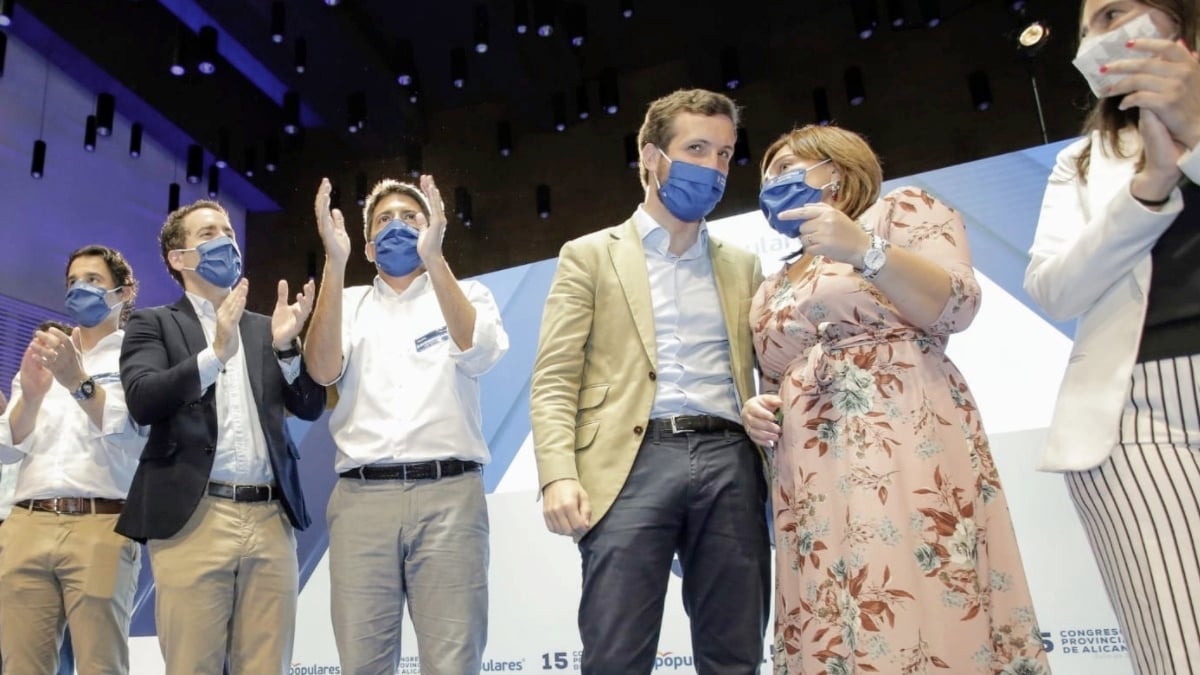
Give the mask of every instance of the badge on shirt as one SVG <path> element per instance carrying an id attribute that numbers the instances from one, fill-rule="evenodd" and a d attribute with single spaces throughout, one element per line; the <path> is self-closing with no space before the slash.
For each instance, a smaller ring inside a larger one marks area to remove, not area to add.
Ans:
<path id="1" fill-rule="evenodd" d="M 416 351 L 419 353 L 433 346 L 449 339 L 447 326 L 443 326 L 417 338 L 415 342 Z"/>

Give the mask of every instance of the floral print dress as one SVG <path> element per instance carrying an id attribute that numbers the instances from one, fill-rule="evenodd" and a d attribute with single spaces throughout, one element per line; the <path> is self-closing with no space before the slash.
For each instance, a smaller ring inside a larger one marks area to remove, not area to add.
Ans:
<path id="1" fill-rule="evenodd" d="M 961 215 L 917 188 L 899 188 L 881 199 L 860 219 L 865 228 L 944 267 L 951 277 L 951 297 L 937 321 L 925 330 L 907 322 L 883 294 L 850 266 L 818 256 L 794 283 L 783 270 L 765 281 L 756 294 L 750 316 L 766 393 L 777 391 L 783 400 L 782 437 L 774 454 L 772 493 L 776 541 L 775 674 L 920 673 L 972 673 L 1041 674 L 1049 671 L 1007 505 L 976 405 L 961 374 L 943 353 L 949 334 L 966 328 L 978 308 L 980 290 L 974 278 Z"/>

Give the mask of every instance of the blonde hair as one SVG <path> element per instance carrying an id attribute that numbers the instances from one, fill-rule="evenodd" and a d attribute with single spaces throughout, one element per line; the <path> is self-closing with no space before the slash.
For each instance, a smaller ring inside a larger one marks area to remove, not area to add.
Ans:
<path id="1" fill-rule="evenodd" d="M 638 133 L 637 144 L 639 150 L 649 143 L 665 152 L 676 133 L 674 122 L 677 116 L 682 113 L 710 116 L 724 115 L 731 119 L 735 130 L 739 125 L 739 111 L 733 100 L 722 94 L 702 89 L 679 90 L 655 100 L 649 105 L 642 125 Z M 649 170 L 643 165 L 639 173 L 643 188 L 649 184 Z"/>
<path id="2" fill-rule="evenodd" d="M 834 126 L 807 125 L 782 135 L 768 147 L 763 157 L 760 173 L 764 176 L 774 157 L 784 148 L 790 149 L 797 158 L 818 161 L 828 159 L 839 169 L 841 175 L 834 197 L 834 206 L 853 219 L 857 218 L 879 198 L 882 180 L 882 167 L 879 159 L 863 137 L 853 132 Z"/>

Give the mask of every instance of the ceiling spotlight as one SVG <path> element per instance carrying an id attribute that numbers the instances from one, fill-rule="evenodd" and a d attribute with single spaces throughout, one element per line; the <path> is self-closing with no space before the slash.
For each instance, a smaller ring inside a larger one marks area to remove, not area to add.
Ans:
<path id="1" fill-rule="evenodd" d="M 209 75 L 216 71 L 218 32 L 214 26 L 201 26 L 198 36 L 198 55 L 197 68 L 202 74 Z"/>
<path id="2" fill-rule="evenodd" d="M 465 87 L 467 75 L 467 71 L 466 50 L 461 47 L 452 48 L 451 55 L 451 73 L 452 83 L 455 88 L 460 89 Z"/>
<path id="3" fill-rule="evenodd" d="M 189 184 L 198 184 L 201 180 L 203 168 L 203 151 L 200 145 L 196 144 L 190 144 L 187 149 L 186 158 L 186 179 Z"/>
<path id="4" fill-rule="evenodd" d="M 625 135 L 623 143 L 625 153 L 626 163 L 629 168 L 638 169 L 640 165 L 640 157 L 637 145 L 637 133 L 630 133 Z"/>
<path id="5" fill-rule="evenodd" d="M 97 96 L 96 109 L 96 129 L 99 136 L 106 137 L 112 135 L 115 113 L 115 98 L 113 94 L 109 93 L 102 93 Z"/>
<path id="6" fill-rule="evenodd" d="M 168 209 L 168 213 L 174 212 L 176 210 L 180 207 L 180 198 L 181 186 L 176 182 L 172 182 L 169 186 Z"/>
<path id="7" fill-rule="evenodd" d="M 887 4 L 888 8 L 888 14 L 890 22 L 893 28 L 901 28 L 905 26 L 907 22 L 907 11 L 905 7 L 904 0 L 888 0 Z"/>
<path id="8" fill-rule="evenodd" d="M 422 172 L 423 165 L 422 146 L 417 143 L 411 143 L 406 148 L 406 166 L 409 176 L 413 178 L 419 178 Z"/>
<path id="9" fill-rule="evenodd" d="M 208 186 L 207 193 L 209 197 L 213 199 L 217 198 L 219 191 L 220 171 L 218 166 L 214 164 L 215 165 L 210 166 L 208 173 Z"/>
<path id="10" fill-rule="evenodd" d="M 465 227 L 471 227 L 473 219 L 471 197 L 465 186 L 458 186 L 454 188 L 455 210 L 456 215 Z"/>
<path id="11" fill-rule="evenodd" d="M 340 0 L 324 0 L 324 3 L 328 6 L 332 7 L 336 6 L 340 4 Z"/>
<path id="12" fill-rule="evenodd" d="M 590 115 L 590 105 L 587 84 L 583 83 L 577 87 L 577 102 L 578 118 L 585 121 Z"/>
<path id="13" fill-rule="evenodd" d="M 583 4 L 577 3 L 571 3 L 564 6 L 564 23 L 567 34 L 568 40 L 572 47 L 578 48 L 583 46 L 586 38 L 587 28 L 587 17 L 586 8 Z"/>
<path id="14" fill-rule="evenodd" d="M 365 205 L 368 194 L 368 183 L 366 174 L 362 171 L 355 174 L 355 186 L 356 204 L 360 207 L 366 206 Z"/>
<path id="15" fill-rule="evenodd" d="M 398 84 L 402 86 L 408 86 L 413 83 L 416 75 L 413 47 L 411 41 L 406 39 L 402 39 L 397 41 L 393 54 L 393 72 Z"/>
<path id="16" fill-rule="evenodd" d="M 291 135 L 295 135 L 299 130 L 301 122 L 300 119 L 300 103 L 299 94 L 294 91 L 286 91 L 283 100 L 284 124 L 283 128 L 286 134 Z"/>
<path id="17" fill-rule="evenodd" d="M 0 0 L 0 27 L 7 27 L 11 25 L 14 17 L 14 10 L 15 0 Z"/>
<path id="18" fill-rule="evenodd" d="M 349 133 L 356 133 L 364 127 L 366 116 L 366 109 L 367 105 L 365 92 L 360 91 L 349 94 L 347 102 L 347 129 Z"/>
<path id="19" fill-rule="evenodd" d="M 419 77 L 415 75 L 408 86 L 409 102 L 412 104 L 416 104 L 419 99 L 421 90 Z"/>
<path id="20" fill-rule="evenodd" d="M 722 77 L 722 81 L 726 89 L 731 90 L 737 89 L 741 85 L 740 62 L 737 50 L 731 46 L 727 46 L 721 50 L 720 57 Z"/>
<path id="21" fill-rule="evenodd" d="M 528 33 L 530 22 L 528 0 L 514 0 L 514 24 L 516 33 L 522 35 Z"/>
<path id="22" fill-rule="evenodd" d="M 230 147 L 230 134 L 227 128 L 222 127 L 218 129 L 214 166 L 223 169 L 227 167 L 229 163 Z"/>
<path id="23" fill-rule="evenodd" d="M 541 219 L 548 219 L 551 214 L 550 191 L 550 186 L 543 184 L 536 186 L 536 193 L 535 193 L 537 212 Z"/>
<path id="24" fill-rule="evenodd" d="M 266 138 L 264 150 L 264 162 L 263 167 L 268 173 L 272 173 L 276 171 L 279 165 L 280 157 L 280 145 L 278 139 L 274 136 Z"/>
<path id="25" fill-rule="evenodd" d="M 46 155 L 46 143 L 40 139 L 35 141 L 33 149 L 31 168 L 31 176 L 36 179 L 41 179 L 44 175 L 44 171 Z"/>
<path id="26" fill-rule="evenodd" d="M 252 178 L 255 174 L 257 167 L 257 158 L 255 150 L 252 146 L 245 148 L 244 159 L 243 174 L 248 178 Z"/>
<path id="27" fill-rule="evenodd" d="M 1023 55 L 1031 57 L 1037 54 L 1049 41 L 1051 34 L 1050 28 L 1041 21 L 1034 21 L 1024 28 L 1018 36 L 1017 40 L 1018 44 L 1018 49 Z"/>
<path id="28" fill-rule="evenodd" d="M 922 20 L 925 22 L 926 26 L 932 28 L 938 26 L 942 19 L 941 9 L 939 0 L 918 0 L 918 6 Z"/>
<path id="29" fill-rule="evenodd" d="M 620 0 L 620 6 L 621 16 L 626 19 L 631 19 L 634 14 L 634 4 L 633 0 Z"/>
<path id="30" fill-rule="evenodd" d="M 97 135 L 97 123 L 95 115 L 88 115 L 86 119 L 84 145 L 84 149 L 89 152 L 94 152 L 95 150 Z"/>
<path id="31" fill-rule="evenodd" d="M 193 35 L 181 26 L 178 31 L 172 47 L 169 64 L 169 72 L 176 77 L 183 76 L 186 72 L 186 65 L 189 52 L 189 48 Z"/>
<path id="32" fill-rule="evenodd" d="M 848 102 L 853 106 L 860 106 L 865 100 L 865 89 L 863 81 L 863 74 L 861 68 L 857 66 L 850 66 L 844 72 L 844 81 L 846 89 Z"/>
<path id="33" fill-rule="evenodd" d="M 878 25 L 878 9 L 875 0 L 853 0 L 851 7 L 856 34 L 864 40 L 872 37 Z"/>
<path id="34" fill-rule="evenodd" d="M 507 157 L 511 155 L 513 146 L 512 141 L 512 130 L 510 121 L 502 121 L 497 124 L 497 139 L 499 154 L 503 157 Z"/>
<path id="35" fill-rule="evenodd" d="M 294 53 L 294 69 L 297 74 L 305 74 L 307 67 L 307 42 L 305 37 L 299 37 L 295 40 Z"/>
<path id="36" fill-rule="evenodd" d="M 3 76 L 6 57 L 7 43 L 7 33 L 0 32 L 0 76 Z"/>
<path id="37" fill-rule="evenodd" d="M 615 115 L 619 110 L 619 92 L 617 76 L 615 71 L 609 70 L 601 77 L 599 85 L 599 96 L 602 108 L 606 114 Z"/>
<path id="38" fill-rule="evenodd" d="M 140 157 L 142 146 L 142 141 L 144 129 L 142 123 L 134 123 L 131 127 L 130 143 L 129 148 L 129 154 L 131 158 L 136 158 Z"/>
<path id="39" fill-rule="evenodd" d="M 487 53 L 489 45 L 488 43 L 489 33 L 489 17 L 487 5 L 479 4 L 474 7 L 474 48 L 477 53 Z"/>
<path id="40" fill-rule="evenodd" d="M 992 100 L 992 96 L 988 77 L 985 71 L 979 70 L 971 72 L 968 76 L 968 85 L 974 108 L 978 111 L 985 111 L 991 108 Z"/>
<path id="41" fill-rule="evenodd" d="M 813 89 L 812 95 L 816 122 L 820 125 L 828 125 L 832 120 L 829 106 L 827 90 L 823 87 L 818 87 Z"/>
<path id="42" fill-rule="evenodd" d="M 270 26 L 270 36 L 273 43 L 280 44 L 284 41 L 284 34 L 286 14 L 286 8 L 283 0 L 274 0 L 271 5 Z"/>
<path id="43" fill-rule="evenodd" d="M 542 37 L 548 37 L 553 34 L 554 14 L 554 6 L 551 0 L 533 0 L 533 10 L 534 24 L 537 34 Z"/>
<path id="44" fill-rule="evenodd" d="M 733 158 L 734 163 L 739 166 L 744 166 L 748 164 L 750 160 L 750 153 L 748 139 L 748 134 L 744 128 L 738 128 L 735 144 Z"/>
<path id="45" fill-rule="evenodd" d="M 561 132 L 566 130 L 567 126 L 567 121 L 566 98 L 564 92 L 555 92 L 552 97 L 552 101 L 554 125 L 555 130 Z"/>

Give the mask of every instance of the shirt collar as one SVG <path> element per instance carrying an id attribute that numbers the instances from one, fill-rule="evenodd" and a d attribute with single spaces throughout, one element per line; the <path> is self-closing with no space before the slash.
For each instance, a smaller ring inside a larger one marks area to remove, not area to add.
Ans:
<path id="1" fill-rule="evenodd" d="M 651 250 L 664 257 L 668 257 L 669 233 L 644 209 L 643 205 L 639 205 L 633 217 L 636 228 L 646 250 Z M 678 258 L 683 259 L 690 259 L 698 257 L 708 251 L 708 232 L 706 219 L 699 222 L 699 233 L 696 242 Z"/>
<path id="2" fill-rule="evenodd" d="M 215 308 L 211 302 L 189 291 L 185 291 L 185 295 L 191 304 L 198 317 L 203 317 L 212 319 L 216 318 Z"/>
<path id="3" fill-rule="evenodd" d="M 401 300 L 417 295 L 425 289 L 429 282 L 428 272 L 424 272 L 415 278 L 403 292 L 398 292 L 393 289 L 377 274 L 374 279 L 373 284 L 376 291 L 381 297 L 390 299 Z"/>

